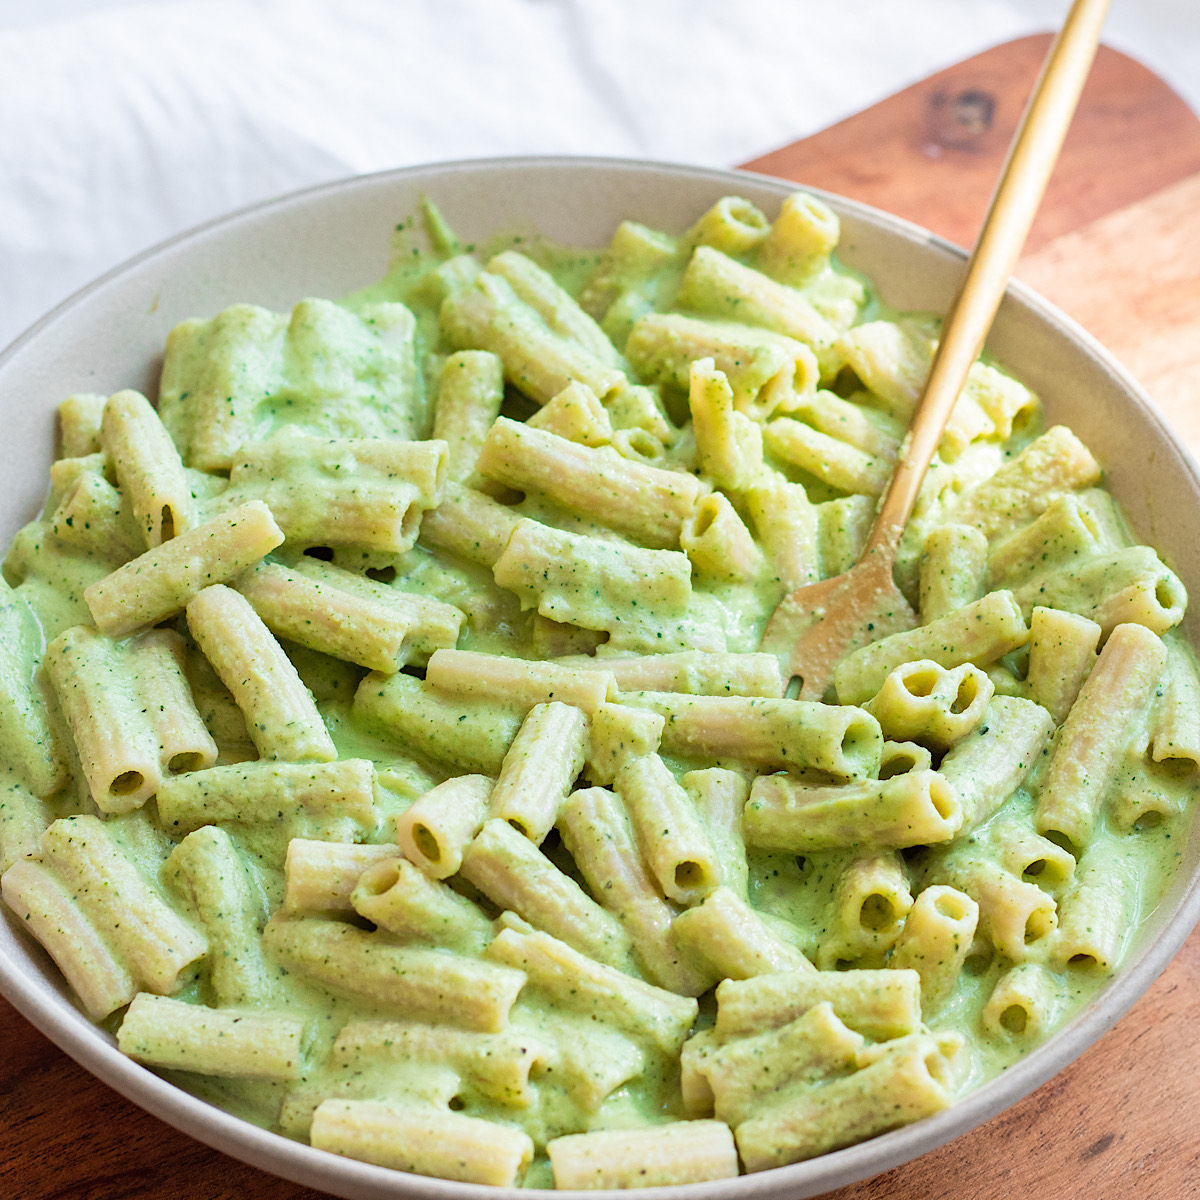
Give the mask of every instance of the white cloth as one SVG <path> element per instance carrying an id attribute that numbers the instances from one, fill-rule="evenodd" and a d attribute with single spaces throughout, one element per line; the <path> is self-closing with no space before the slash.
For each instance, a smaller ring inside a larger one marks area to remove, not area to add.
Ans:
<path id="1" fill-rule="evenodd" d="M 0 0 L 0 347 L 66 295 L 115 263 L 175 232 L 256 200 L 343 175 L 426 161 L 520 153 L 613 154 L 724 166 L 742 161 L 827 125 L 940 68 L 999 41 L 1055 26 L 1067 8 L 1064 0 L 489 0 Z M 1200 5 L 1194 0 L 1115 0 L 1107 41 L 1143 59 L 1200 108 Z"/>

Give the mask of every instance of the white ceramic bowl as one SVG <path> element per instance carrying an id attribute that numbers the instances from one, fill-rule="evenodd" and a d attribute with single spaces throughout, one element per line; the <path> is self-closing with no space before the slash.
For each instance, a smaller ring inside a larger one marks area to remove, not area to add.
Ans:
<path id="1" fill-rule="evenodd" d="M 243 300 L 281 309 L 308 295 L 337 297 L 378 279 L 387 265 L 391 229 L 428 192 L 461 236 L 478 240 L 498 231 L 537 230 L 566 243 L 599 247 L 623 217 L 678 232 L 723 194 L 742 194 L 772 215 L 792 185 L 750 174 L 604 159 L 535 158 L 464 162 L 405 169 L 321 186 L 239 212 L 162 244 L 118 268 L 66 301 L 0 355 L 0 400 L 9 450 L 0 480 L 0 530 L 4 543 L 38 510 L 51 457 L 54 406 L 72 391 L 110 392 L 132 386 L 155 395 L 159 354 L 174 323 Z M 1041 395 L 1049 418 L 1074 428 L 1106 468 L 1109 484 L 1141 538 L 1156 546 L 1194 595 L 1200 598 L 1200 472 L 1129 375 L 1086 333 L 1027 289 L 1014 284 L 999 313 L 988 347 L 1006 367 Z M 7 914 L 0 926 L 0 990 L 37 1027 L 95 1075 L 152 1113 L 212 1146 L 291 1180 L 357 1200 L 429 1197 L 515 1200 L 520 1193 L 422 1178 L 343 1159 L 263 1131 L 185 1093 L 118 1053 L 112 1038 L 80 1014 L 50 961 Z M 660 1200 L 811 1196 L 891 1168 L 968 1131 L 1038 1087 L 1108 1030 L 1158 976 L 1200 917 L 1200 826 L 1197 822 L 1189 838 L 1182 868 L 1141 930 L 1122 970 L 1084 1011 L 1041 1047 L 939 1116 L 815 1160 L 730 1181 L 637 1193 Z M 894 308 L 945 311 L 961 268 L 964 253 L 911 224 L 853 202 L 825 195 L 842 219 L 841 258 L 868 275 Z M 1191 637 L 1200 629 L 1200 602 L 1189 613 Z"/>

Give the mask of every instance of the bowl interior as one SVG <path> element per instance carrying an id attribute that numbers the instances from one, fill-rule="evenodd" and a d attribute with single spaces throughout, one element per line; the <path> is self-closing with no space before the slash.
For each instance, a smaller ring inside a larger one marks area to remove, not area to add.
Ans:
<path id="1" fill-rule="evenodd" d="M 285 309 L 304 296 L 340 296 L 376 280 L 386 268 L 392 230 L 428 193 L 460 235 L 471 241 L 502 231 L 537 230 L 561 242 L 599 248 L 622 218 L 678 232 L 723 194 L 745 195 L 772 216 L 792 185 L 754 175 L 610 160 L 530 159 L 448 164 L 392 172 L 321 187 L 230 216 L 172 240 L 115 270 L 61 306 L 0 355 L 0 404 L 13 453 L 0 477 L 0 535 L 5 543 L 38 510 L 52 454 L 54 406 L 69 393 L 136 387 L 155 395 L 162 343 L 173 324 L 241 300 Z M 1021 286 L 1012 287 L 997 318 L 988 347 L 1005 367 L 1041 395 L 1049 422 L 1071 425 L 1096 456 L 1140 539 L 1154 545 L 1195 595 L 1200 595 L 1200 481 L 1195 465 L 1130 377 L 1087 335 Z M 283 1176 L 347 1197 L 498 1195 L 496 1191 L 403 1175 L 324 1154 L 280 1138 L 211 1108 L 119 1055 L 111 1037 L 82 1017 L 41 949 L 15 930 L 8 914 L 0 926 L 0 990 L 53 1040 L 117 1090 L 200 1139 Z M 671 1196 L 813 1195 L 887 1169 L 972 1128 L 1036 1087 L 1097 1039 L 1154 980 L 1200 916 L 1200 829 L 1193 825 L 1183 864 L 1157 911 L 1143 927 L 1122 971 L 1092 1004 L 1049 1042 L 939 1117 L 817 1160 L 731 1182 L 672 1189 Z M 826 196 L 843 221 L 842 259 L 872 279 L 893 308 L 944 311 L 955 289 L 963 253 L 912 225 L 852 202 Z M 1193 640 L 1200 629 L 1200 604 L 1187 619 Z"/>

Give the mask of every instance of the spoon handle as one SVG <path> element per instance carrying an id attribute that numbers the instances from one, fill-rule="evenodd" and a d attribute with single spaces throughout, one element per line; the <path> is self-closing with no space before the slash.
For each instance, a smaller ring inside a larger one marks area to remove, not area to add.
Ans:
<path id="1" fill-rule="evenodd" d="M 1024 113 L 941 336 L 921 398 L 916 407 L 901 456 L 865 547 L 864 557 L 885 550 L 892 555 L 915 504 L 924 477 L 969 370 L 978 357 L 1039 206 L 1095 56 L 1104 18 L 1111 0 L 1076 0 L 1052 46 Z"/>

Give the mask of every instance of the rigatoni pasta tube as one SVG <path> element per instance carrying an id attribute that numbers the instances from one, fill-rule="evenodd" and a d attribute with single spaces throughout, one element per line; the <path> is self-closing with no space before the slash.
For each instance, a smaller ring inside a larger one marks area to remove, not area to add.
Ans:
<path id="1" fill-rule="evenodd" d="M 535 492 L 584 513 L 647 546 L 669 549 L 678 545 L 681 526 L 705 488 L 695 476 L 643 465 L 626 459 L 610 448 L 585 446 L 540 429 L 501 417 L 491 426 L 476 466 L 480 474 L 523 492 Z"/>
<path id="2" fill-rule="evenodd" d="M 49 823 L 49 819 L 41 802 L 21 781 L 11 767 L 0 769 L 0 874 L 22 858 L 36 854 L 43 832 Z"/>
<path id="3" fill-rule="evenodd" d="M 194 499 L 178 451 L 155 411 L 145 397 L 136 391 L 124 390 L 111 396 L 104 407 L 101 431 L 101 446 L 108 455 L 120 489 L 129 500 L 147 547 L 152 548 L 193 527 L 196 522 Z"/>
<path id="4" fill-rule="evenodd" d="M 840 225 L 837 215 L 823 202 L 805 192 L 796 192 L 783 199 L 779 213 L 759 247 L 756 261 L 759 269 L 782 284 L 792 287 L 803 285 L 825 268 L 840 236 Z"/>
<path id="5" fill-rule="evenodd" d="M 970 951 L 979 917 L 979 907 L 968 894 L 945 885 L 934 885 L 921 890 L 909 911 L 888 963 L 889 968 L 916 970 L 921 980 L 921 1012 L 928 1017 L 936 1013 L 953 991 L 966 958 Z"/>
<path id="6" fill-rule="evenodd" d="M 668 898 L 684 904 L 693 903 L 717 888 L 721 881 L 719 863 L 692 801 L 656 753 L 626 761 L 616 772 L 614 784 L 632 819 L 643 854 L 661 889 Z"/>
<path id="7" fill-rule="evenodd" d="M 817 963 L 824 969 L 835 968 L 839 959 L 857 959 L 871 952 L 883 952 L 892 946 L 900 935 L 913 901 L 903 861 L 894 849 L 854 857 L 838 872 L 831 899 L 832 927 L 821 945 Z"/>
<path id="8" fill-rule="evenodd" d="M 878 693 L 862 706 L 877 719 L 885 736 L 895 741 L 915 741 L 943 750 L 960 739 L 981 722 L 995 687 L 983 671 L 968 662 L 948 671 L 932 660 L 919 660 L 896 667 L 886 678 Z"/>
<path id="9" fill-rule="evenodd" d="M 556 281 L 552 275 L 525 255 L 513 250 L 506 250 L 492 257 L 486 266 L 488 272 L 506 279 L 518 297 L 533 309 L 555 333 L 567 340 L 575 342 L 603 363 L 618 368 L 622 365 L 620 357 L 605 333 L 596 323 Z"/>
<path id="10" fill-rule="evenodd" d="M 420 534 L 422 544 L 451 551 L 469 560 L 491 568 L 502 555 L 510 537 L 522 518 L 513 510 L 478 491 L 458 484 L 450 484 L 440 505 L 423 516 Z"/>
<path id="11" fill-rule="evenodd" d="M 728 1124 L 713 1120 L 675 1122 L 643 1129 L 611 1130 L 559 1136 L 546 1145 L 554 1173 L 556 1189 L 591 1189 L 670 1186 L 737 1177 L 738 1171 L 737 1153 Z"/>
<path id="12" fill-rule="evenodd" d="M 732 390 L 724 373 L 717 370 L 711 357 L 691 363 L 689 379 L 689 400 L 698 461 L 701 471 L 718 486 L 728 491 L 741 491 L 751 487 L 763 467 L 763 443 L 761 427 L 734 407 Z"/>
<path id="13" fill-rule="evenodd" d="M 588 717 L 581 708 L 555 700 L 534 705 L 529 711 L 506 755 L 489 801 L 489 815 L 507 822 L 536 845 L 540 845 L 556 821 L 558 813 L 586 759 L 590 743 Z"/>
<path id="14" fill-rule="evenodd" d="M 1150 547 L 1134 546 L 1078 562 L 1073 561 L 1038 576 L 1014 591 L 1017 601 L 1029 612 L 1034 605 L 1042 604 L 1073 612 L 1095 621 L 1106 636 L 1120 623 L 1138 623 L 1160 635 L 1178 624 L 1185 610 L 1187 598 L 1183 584 Z"/>
<path id="15" fill-rule="evenodd" d="M 216 1009 L 141 992 L 132 1002 L 116 1034 L 119 1050 L 140 1062 L 162 1069 L 182 1070 L 223 1077 L 287 1082 L 300 1076 L 304 1020 L 287 1014 L 228 1008 Z"/>
<path id="16" fill-rule="evenodd" d="M 753 251 L 768 234 L 769 224 L 764 214 L 752 203 L 741 197 L 724 196 L 705 211 L 683 237 L 683 246 L 713 246 L 730 255 L 744 255 Z"/>
<path id="17" fill-rule="evenodd" d="M 1058 928 L 1051 945 L 1051 959 L 1056 966 L 1103 976 L 1113 972 L 1130 933 L 1128 913 L 1138 884 L 1127 863 L 1094 861 L 1085 852 L 1078 863 L 1072 886 L 1061 902 Z"/>
<path id="18" fill-rule="evenodd" d="M 728 498 L 719 492 L 700 496 L 693 510 L 683 522 L 680 532 L 680 545 L 686 551 L 698 575 L 728 582 L 744 582 L 754 578 L 762 567 L 763 558 L 749 531 Z"/>
<path id="19" fill-rule="evenodd" d="M 497 774 L 525 713 L 521 704 L 502 704 L 489 699 L 443 693 L 428 683 L 403 673 L 387 675 L 371 674 L 362 681 L 355 695 L 354 714 L 368 727 L 423 756 L 467 771 Z"/>
<path id="20" fill-rule="evenodd" d="M 903 847 L 949 841 L 962 824 L 962 809 L 954 788 L 938 773 L 922 769 L 882 780 L 864 780 L 836 787 L 809 786 L 786 775 L 761 776 L 754 782 L 742 825 L 749 845 L 787 850 L 794 853 L 849 846 L 867 848 Z"/>
<path id="21" fill-rule="evenodd" d="M 327 763 L 283 763 L 260 761 L 230 764 L 164 779 L 157 796 L 158 815 L 164 827 L 174 833 L 187 832 L 207 824 L 234 823 L 251 825 L 273 821 L 308 818 L 319 822 L 331 840 L 340 833 L 339 840 L 352 841 L 375 826 L 374 788 L 374 765 L 366 759 L 343 759 Z"/>
<path id="22" fill-rule="evenodd" d="M 951 509 L 951 519 L 959 523 L 975 526 L 990 540 L 1030 523 L 1059 495 L 1094 485 L 1100 479 L 1101 469 L 1093 457 L 1072 431 L 1063 426 L 1054 426 L 1033 441 L 992 475 L 964 493 Z"/>
<path id="23" fill-rule="evenodd" d="M 1052 838 L 1061 838 L 1077 854 L 1088 844 L 1103 796 L 1120 756 L 1142 721 L 1166 664 L 1167 652 L 1160 638 L 1140 624 L 1119 625 L 1110 636 L 1068 716 L 1059 735 L 1039 797 L 1036 820 L 1037 831 Z"/>
<path id="24" fill-rule="evenodd" d="M 464 852 L 460 873 L 500 908 L 511 911 L 595 960 L 626 970 L 630 962 L 631 940 L 619 921 L 591 898 L 574 880 L 562 872 L 529 840 L 504 820 L 488 820 Z"/>
<path id="25" fill-rule="evenodd" d="M 323 1100 L 312 1119 L 310 1142 L 315 1148 L 397 1170 L 469 1183 L 513 1187 L 533 1156 L 533 1144 L 528 1135 L 515 1128 L 437 1108 L 372 1100 Z"/>
<path id="26" fill-rule="evenodd" d="M 791 591 L 817 579 L 821 572 L 821 555 L 817 509 L 809 499 L 803 486 L 779 479 L 773 482 L 757 482 L 746 493 L 746 501 L 757 536 L 764 547 L 780 584 L 785 591 Z"/>
<path id="27" fill-rule="evenodd" d="M 230 588 L 218 585 L 204 589 L 187 606 L 188 627 L 200 648 L 245 715 L 247 729 L 262 758 L 292 762 L 333 761 L 338 755 L 313 699 L 287 655 L 245 597 Z"/>
<path id="28" fill-rule="evenodd" d="M 592 447 L 609 444 L 614 436 L 614 429 L 608 412 L 591 390 L 585 384 L 571 383 L 526 421 L 526 425 L 543 430 L 568 440 Z M 652 439 L 661 452 L 662 444 Z"/>
<path id="29" fill-rule="evenodd" d="M 735 1132 L 742 1161 L 750 1172 L 810 1158 L 838 1147 L 935 1114 L 950 1105 L 952 1094 L 947 1064 L 931 1038 L 897 1047 L 854 1073 L 817 1089 L 788 1091 L 776 1103 L 738 1126 Z"/>
<path id="30" fill-rule="evenodd" d="M 775 281 L 768 275 L 745 265 L 713 246 L 698 246 L 693 253 L 676 297 L 676 305 L 697 312 L 753 324 L 807 343 L 817 351 L 819 361 L 828 360 L 829 352 L 838 332 L 801 292 Z"/>
<path id="31" fill-rule="evenodd" d="M 132 669 L 136 672 L 137 689 L 143 700 L 150 723 L 158 743 L 160 763 L 163 776 L 210 768 L 217 762 L 218 747 L 200 717 L 185 673 L 186 647 L 183 638 L 172 630 L 156 629 L 147 631 L 127 643 Z"/>
<path id="32" fill-rule="evenodd" d="M 628 1034 L 648 1038 L 669 1054 L 677 1053 L 688 1033 L 699 1009 L 696 1001 L 643 982 L 581 954 L 542 931 L 525 933 L 507 927 L 496 936 L 485 952 L 485 958 L 517 969 L 528 977 L 529 984 L 549 995 L 557 1005 L 613 1025 Z"/>
<path id="33" fill-rule="evenodd" d="M 671 936 L 679 947 L 709 963 L 722 978 L 742 979 L 783 971 L 812 970 L 812 966 L 798 949 L 784 940 L 767 925 L 759 914 L 727 887 L 719 887 L 697 905 L 681 913 L 671 926 Z"/>
<path id="34" fill-rule="evenodd" d="M 658 714 L 628 707 L 622 704 L 603 704 L 596 709 L 590 724 L 590 741 L 587 762 L 587 776 L 592 783 L 610 786 L 617 771 L 627 759 L 657 752 L 665 719 Z"/>
<path id="35" fill-rule="evenodd" d="M 835 687 L 839 701 L 844 704 L 860 704 L 878 691 L 887 675 L 901 664 L 928 658 L 948 669 L 967 663 L 985 666 L 1028 641 L 1029 630 L 1011 592 L 992 593 L 926 625 L 912 630 L 895 633 L 850 653 L 839 662 L 835 671 Z"/>
<path id="36" fill-rule="evenodd" d="M 143 877 L 118 846 L 103 823 L 93 816 L 65 817 L 51 824 L 42 838 L 41 861 L 55 873 L 98 932 L 126 963 L 142 989 L 165 995 L 176 990 L 187 967 L 207 954 L 207 940 L 179 915 Z"/>
<path id="37" fill-rule="evenodd" d="M 398 944 L 384 933 L 370 933 L 342 922 L 307 918 L 288 919 L 275 915 L 263 931 L 263 947 L 280 962 L 334 993 L 365 998 L 389 1005 L 399 1013 L 487 1032 L 497 1032 L 505 1027 L 513 1003 L 525 980 L 524 973 L 496 963 L 464 956 L 440 949 Z"/>
<path id="38" fill-rule="evenodd" d="M 987 937 L 998 951 L 1013 961 L 1018 962 L 1041 953 L 1048 944 L 1046 940 L 1055 930 L 1058 920 L 1055 902 L 1051 896 L 1002 867 L 969 840 L 964 839 L 963 845 L 952 848 L 928 868 L 926 878 L 930 883 L 944 883 L 972 897 L 979 907 L 978 929 L 981 935 Z"/>
<path id="39" fill-rule="evenodd" d="M 96 925 L 84 914 L 67 887 L 52 870 L 32 859 L 20 859 L 9 867 L 0 878 L 0 896 L 25 929 L 38 940 L 53 960 L 91 1018 L 98 1021 L 129 1002 L 139 989 L 125 959 L 102 936 Z"/>
<path id="40" fill-rule="evenodd" d="M 968 831 L 984 821 L 1023 783 L 1047 748 L 1054 730 L 1050 714 L 1038 704 L 1017 697 L 993 696 L 982 722 L 961 740 L 943 757 L 939 770 L 958 796 L 962 812 L 962 831 Z"/>
<path id="41" fill-rule="evenodd" d="M 300 556 L 289 566 L 291 571 L 337 591 L 347 593 L 366 602 L 372 611 L 381 606 L 395 613 L 395 619 L 384 623 L 404 622 L 407 628 L 404 655 L 406 661 L 422 666 L 436 649 L 455 646 L 465 619 L 464 613 L 452 604 L 376 581 L 363 575 L 305 556 Z"/>
<path id="42" fill-rule="evenodd" d="M 289 840 L 284 867 L 285 879 L 282 912 L 294 914 L 350 913 L 354 909 L 351 896 L 362 874 L 380 861 L 398 858 L 401 850 L 395 845 L 365 844 L 324 841 L 294 837 Z"/>
<path id="43" fill-rule="evenodd" d="M 182 534 L 128 562 L 86 589 L 83 596 L 100 631 L 117 638 L 144 625 L 155 624 L 183 609 L 202 589 L 234 578 L 283 542 L 285 536 L 262 501 L 253 499 Z"/>
<path id="44" fill-rule="evenodd" d="M 1010 968 L 996 982 L 981 1013 L 982 1027 L 991 1038 L 1002 1041 L 1035 1042 L 1046 1036 L 1052 1025 L 1062 999 L 1060 981 L 1041 963 L 1023 963 Z"/>
<path id="45" fill-rule="evenodd" d="M 128 648 L 83 625 L 63 631 L 46 649 L 45 666 L 76 747 L 91 796 L 102 812 L 127 812 L 141 806 L 156 791 L 162 779 L 160 747 Z"/>
<path id="46" fill-rule="evenodd" d="M 575 791 L 564 805 L 558 821 L 562 839 L 592 893 L 607 911 L 615 915 L 629 934 L 638 959 L 651 979 L 665 987 L 685 995 L 699 995 L 713 984 L 713 976 L 706 963 L 699 962 L 677 946 L 670 935 L 678 910 L 661 895 L 638 849 L 634 831 L 620 798 L 602 787 Z"/>
<path id="47" fill-rule="evenodd" d="M 503 365 L 497 356 L 486 351 L 467 350 L 450 355 L 442 365 L 432 438 L 446 442 L 448 463 L 447 477 L 454 482 L 462 482 L 471 475 L 488 430 L 499 414 L 503 396 Z"/>
<path id="48" fill-rule="evenodd" d="M 922 622 L 926 624 L 980 598 L 984 591 L 984 578 L 989 563 L 988 544 L 983 535 L 971 526 L 956 524 L 938 525 L 927 535 L 920 563 L 920 596 L 919 609 Z"/>
<path id="49" fill-rule="evenodd" d="M 558 702 L 589 713 L 608 700 L 617 698 L 614 681 L 602 671 L 582 671 L 558 664 L 452 649 L 440 649 L 431 656 L 426 673 L 426 683 L 444 694 L 485 700 L 491 699 L 524 709 Z"/>
<path id="50" fill-rule="evenodd" d="M 1030 698 L 1047 710 L 1057 725 L 1062 723 L 1076 700 L 1086 678 L 1096 663 L 1096 651 L 1103 629 L 1093 621 L 1073 613 L 1039 605 L 1033 608 L 1030 620 L 1029 660 L 1027 681 Z"/>
<path id="51" fill-rule="evenodd" d="M 555 529 L 531 520 L 520 521 L 493 569 L 496 582 L 518 594 L 523 608 L 535 608 L 543 616 L 584 627 L 636 635 L 645 631 L 653 641 L 661 641 L 661 628 L 677 622 L 685 614 L 692 597 L 690 564 L 685 554 L 673 551 L 641 549 Z"/>
<path id="52" fill-rule="evenodd" d="M 447 446 L 437 440 L 410 440 L 386 437 L 351 437 L 329 438 L 306 435 L 286 428 L 266 439 L 248 441 L 238 450 L 231 473 L 231 483 L 236 485 L 258 480 L 270 485 L 300 470 L 315 472 L 316 476 L 407 484 L 412 488 L 422 509 L 433 507 L 438 501 L 447 476 Z"/>
<path id="53" fill-rule="evenodd" d="M 743 901 L 747 898 L 749 873 L 742 824 L 743 811 L 750 792 L 750 782 L 742 773 L 725 768 L 709 768 L 689 772 L 679 780 L 695 805 L 707 829 L 710 841 L 720 862 L 723 885 Z"/>
<path id="54" fill-rule="evenodd" d="M 490 938 L 492 931 L 491 922 L 470 900 L 453 891 L 447 884 L 431 878 L 406 859 L 397 856 L 375 861 L 362 872 L 350 896 L 351 909 L 378 927 L 405 939 L 423 940 L 466 954 L 479 954 Z"/>
<path id="55" fill-rule="evenodd" d="M 485 271 L 469 284 L 446 298 L 440 311 L 440 329 L 454 349 L 476 348 L 492 352 L 503 361 L 505 378 L 538 405 L 544 404 L 574 380 L 587 384 L 602 400 L 625 379 L 621 370 L 603 361 L 577 342 L 559 336 L 520 298 L 507 280 Z"/>
<path id="56" fill-rule="evenodd" d="M 988 551 L 986 585 L 990 588 L 1005 586 L 1014 589 L 1058 566 L 1085 560 L 1102 554 L 1106 548 L 1099 523 L 1084 500 L 1074 493 L 1057 497 L 1032 523 L 998 540 Z"/>
<path id="57" fill-rule="evenodd" d="M 572 659 L 566 664 L 609 672 L 621 691 L 641 691 L 669 692 L 703 695 L 783 697 L 784 683 L 777 656 L 767 653 L 727 653 L 684 651 L 671 653 Z"/>
<path id="58" fill-rule="evenodd" d="M 716 1032 L 723 1039 L 747 1036 L 785 1025 L 825 1001 L 846 1025 L 867 1037 L 882 1041 L 916 1032 L 921 1025 L 920 980 L 916 971 L 882 970 L 815 971 L 808 970 L 762 975 L 743 981 L 726 980 L 718 986 Z"/>
<path id="59" fill-rule="evenodd" d="M 341 589 L 275 563 L 263 563 L 234 581 L 234 587 L 246 598 L 267 627 L 275 634 L 334 657 L 389 674 L 410 660 L 409 618 L 394 607 Z"/>
<path id="60" fill-rule="evenodd" d="M 843 1073 L 855 1065 L 855 1056 L 864 1044 L 864 1037 L 844 1024 L 827 1001 L 822 1001 L 791 1022 L 769 1031 L 716 1043 L 703 1057 L 700 1069 L 706 1077 L 714 1097 L 714 1111 L 719 1118 L 735 1126 L 772 1098 L 781 1088 L 796 1082 L 816 1083 L 832 1075 Z"/>
<path id="61" fill-rule="evenodd" d="M 661 745 L 666 752 L 734 759 L 750 763 L 762 768 L 817 769 L 842 779 L 869 776 L 878 769 L 883 738 L 876 719 L 860 708 L 768 697 L 690 696 L 670 692 L 623 692 L 622 703 L 655 711 L 665 718 Z"/>
<path id="62" fill-rule="evenodd" d="M 412 1022 L 362 1020 L 349 1022 L 339 1031 L 330 1055 L 330 1065 L 336 1070 L 352 1070 L 379 1065 L 419 1064 L 423 1066 L 449 1065 L 486 1096 L 513 1107 L 528 1107 L 536 1097 L 529 1078 L 535 1069 L 544 1066 L 551 1054 L 550 1047 L 538 1039 L 509 1029 L 499 1033 L 483 1033 L 452 1028 L 446 1025 Z"/>
<path id="63" fill-rule="evenodd" d="M 486 816 L 493 778 L 483 775 L 462 775 L 447 780 L 424 794 L 396 820 L 397 840 L 406 857 L 434 878 L 448 878 L 460 869 L 464 850 L 482 826 Z"/>
<path id="64" fill-rule="evenodd" d="M 764 429 L 764 445 L 775 457 L 806 472 L 835 490 L 848 493 L 877 496 L 883 491 L 891 477 L 894 461 L 890 456 L 869 453 L 791 418 L 779 418 L 770 422 Z"/>
<path id="65" fill-rule="evenodd" d="M 219 1007 L 261 1004 L 270 994 L 270 981 L 263 963 L 258 936 L 267 916 L 261 892 L 229 833 L 215 825 L 205 825 L 189 834 L 175 848 L 162 867 L 161 876 L 179 894 L 183 895 L 203 928 L 209 945 L 208 966 L 210 983 Z"/>

